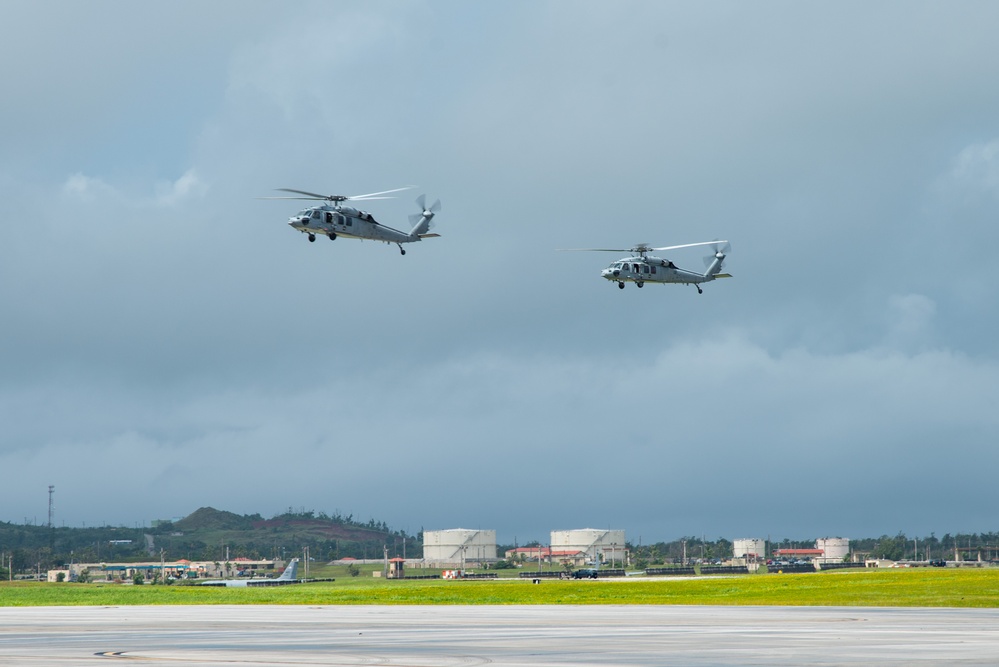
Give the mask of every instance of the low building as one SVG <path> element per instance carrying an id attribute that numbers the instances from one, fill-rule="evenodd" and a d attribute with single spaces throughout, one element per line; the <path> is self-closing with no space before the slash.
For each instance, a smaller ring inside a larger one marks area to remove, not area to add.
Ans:
<path id="1" fill-rule="evenodd" d="M 505 556 L 507 560 L 528 563 L 537 563 L 540 559 L 542 563 L 553 564 L 570 564 L 574 566 L 582 566 L 587 564 L 588 556 L 586 552 L 578 550 L 555 550 L 550 547 L 523 547 L 507 550 Z"/>
<path id="2" fill-rule="evenodd" d="M 816 540 L 815 547 L 810 549 L 773 549 L 773 558 L 798 558 L 807 559 L 819 563 L 836 563 L 843 562 L 850 555 L 850 541 L 846 538 L 823 538 Z"/>
<path id="3" fill-rule="evenodd" d="M 144 580 L 150 581 L 158 577 L 178 579 L 221 578 L 248 578 L 269 576 L 276 570 L 283 570 L 285 563 L 279 560 L 262 560 L 234 559 L 230 561 L 193 561 L 183 560 L 162 562 L 158 561 L 114 563 L 74 563 L 62 570 L 50 570 L 48 577 L 50 581 L 57 581 L 59 571 L 65 572 L 64 581 L 78 581 L 81 575 L 86 573 L 86 578 L 91 581 L 125 581 L 134 580 L 136 576 L 142 576 Z"/>

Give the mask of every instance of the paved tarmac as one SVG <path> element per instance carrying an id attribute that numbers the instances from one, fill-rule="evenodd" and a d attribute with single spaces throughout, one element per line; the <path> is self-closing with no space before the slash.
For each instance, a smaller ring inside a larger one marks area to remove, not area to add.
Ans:
<path id="1" fill-rule="evenodd" d="M 478 665 L 520 666 L 537 665 L 581 666 L 604 665 L 999 665 L 999 610 L 784 607 L 620 606 L 197 606 L 0 608 L 0 665 L 55 665 L 68 667 L 119 662 L 129 665 L 273 666 L 291 665 L 444 667 Z"/>

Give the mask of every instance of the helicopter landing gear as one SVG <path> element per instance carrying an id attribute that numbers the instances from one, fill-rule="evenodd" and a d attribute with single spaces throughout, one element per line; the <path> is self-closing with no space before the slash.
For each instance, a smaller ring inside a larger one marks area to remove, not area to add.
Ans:
<path id="1" fill-rule="evenodd" d="M 331 231 L 327 235 L 328 237 L 331 241 L 336 240 L 337 237 L 336 233 Z"/>
<path id="2" fill-rule="evenodd" d="M 403 257 L 406 253 L 405 249 L 399 244 L 397 244 L 400 250 L 401 255 L 403 255 Z"/>
<path id="3" fill-rule="evenodd" d="M 696 285 L 695 286 L 698 292 L 698 294 L 703 294 L 703 289 Z"/>
<path id="4" fill-rule="evenodd" d="M 639 281 L 635 283 L 638 288 L 642 288 L 644 284 L 644 282 L 642 281 Z"/>
<path id="5" fill-rule="evenodd" d="M 624 282 L 618 282 L 618 285 L 619 289 L 624 289 L 625 287 L 625 286 Z"/>
<path id="6" fill-rule="evenodd" d="M 308 233 L 308 238 L 309 242 L 314 242 L 316 239 L 315 234 L 310 233 L 309 235 Z"/>

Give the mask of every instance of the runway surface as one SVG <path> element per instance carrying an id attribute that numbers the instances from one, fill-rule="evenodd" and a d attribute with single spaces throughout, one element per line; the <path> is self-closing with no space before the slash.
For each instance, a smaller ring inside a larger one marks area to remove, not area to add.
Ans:
<path id="1" fill-rule="evenodd" d="M 519 666 L 536 665 L 872 665 L 999 665 L 999 610 L 779 607 L 624 606 L 151 606 L 147 607 L 56 607 L 0 608 L 0 665 L 171 665 L 290 665 L 447 667 L 477 665 Z"/>

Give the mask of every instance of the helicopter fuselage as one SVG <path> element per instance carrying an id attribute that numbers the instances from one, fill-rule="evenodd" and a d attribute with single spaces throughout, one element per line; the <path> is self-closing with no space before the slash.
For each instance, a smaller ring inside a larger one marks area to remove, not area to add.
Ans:
<path id="1" fill-rule="evenodd" d="M 625 282 L 634 282 L 639 287 L 648 282 L 671 284 L 697 284 L 711 281 L 718 277 L 728 277 L 711 273 L 703 274 L 677 267 L 672 261 L 652 256 L 634 256 L 616 261 L 601 272 L 602 277 L 623 287 Z"/>
<path id="2" fill-rule="evenodd" d="M 312 241 L 316 235 L 324 235 L 332 239 L 339 237 L 374 240 L 389 243 L 408 243 L 422 240 L 420 235 L 403 232 L 377 222 L 371 214 L 349 207 L 339 207 L 326 204 L 306 209 L 289 218 L 288 224 L 298 231 L 308 234 Z"/>

